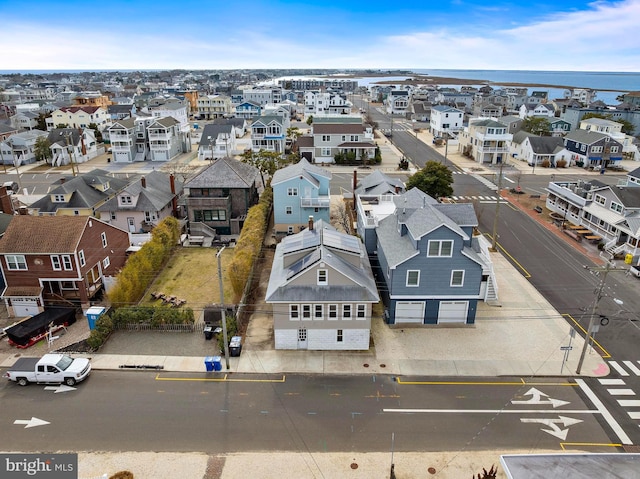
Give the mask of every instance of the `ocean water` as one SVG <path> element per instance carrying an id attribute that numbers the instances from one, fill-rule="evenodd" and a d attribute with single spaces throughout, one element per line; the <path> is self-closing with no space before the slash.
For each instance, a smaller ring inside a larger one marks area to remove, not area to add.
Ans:
<path id="1" fill-rule="evenodd" d="M 507 70 L 455 70 L 433 69 L 413 69 L 413 73 L 430 76 L 480 80 L 475 86 L 481 86 L 486 82 L 492 82 L 493 87 L 504 86 L 499 82 L 510 83 L 520 83 L 524 85 L 534 85 L 538 84 L 553 85 L 562 87 L 589 88 L 597 90 L 596 99 L 601 100 L 609 105 L 619 104 L 617 97 L 626 92 L 640 90 L 640 72 L 617 72 L 533 71 Z M 358 78 L 359 85 L 366 86 L 382 81 L 400 81 L 406 79 L 409 75 L 404 76 L 374 77 L 364 77 Z M 551 87 L 529 87 L 529 92 L 536 90 L 547 91 L 550 99 L 562 98 L 565 88 Z M 440 85 L 444 86 L 451 86 L 459 88 L 459 85 Z"/>

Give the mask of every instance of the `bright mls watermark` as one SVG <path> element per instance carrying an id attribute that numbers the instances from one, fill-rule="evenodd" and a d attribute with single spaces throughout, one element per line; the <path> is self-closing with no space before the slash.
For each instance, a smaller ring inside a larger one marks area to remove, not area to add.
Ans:
<path id="1" fill-rule="evenodd" d="M 29 478 L 66 479 L 78 479 L 78 454 L 5 454 L 0 454 L 0 477 L 4 479 L 25 479 Z"/>

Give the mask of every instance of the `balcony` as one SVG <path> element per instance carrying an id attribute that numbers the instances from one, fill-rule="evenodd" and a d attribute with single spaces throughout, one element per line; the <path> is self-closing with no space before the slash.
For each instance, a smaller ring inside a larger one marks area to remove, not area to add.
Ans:
<path id="1" fill-rule="evenodd" d="M 477 149 L 478 153 L 507 153 L 509 152 L 509 148 L 505 146 L 501 147 L 493 146 L 486 146 L 478 145 Z"/>
<path id="2" fill-rule="evenodd" d="M 475 137 L 479 142 L 492 141 L 494 142 L 499 141 L 511 142 L 513 138 L 513 135 L 505 132 L 504 134 L 487 134 L 479 132 L 475 132 Z"/>
<path id="3" fill-rule="evenodd" d="M 171 138 L 171 134 L 169 132 L 165 132 L 161 133 L 156 131 L 150 131 L 148 137 L 150 141 L 155 140 L 168 140 Z"/>
<path id="4" fill-rule="evenodd" d="M 311 197 L 300 197 L 300 206 L 304 208 L 330 208 L 330 195 L 325 196 Z"/>

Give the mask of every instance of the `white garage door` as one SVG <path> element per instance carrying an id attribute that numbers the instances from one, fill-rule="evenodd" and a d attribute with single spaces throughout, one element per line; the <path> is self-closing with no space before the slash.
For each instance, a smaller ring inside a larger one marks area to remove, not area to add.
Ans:
<path id="1" fill-rule="evenodd" d="M 12 300 L 12 304 L 15 316 L 20 317 L 35 315 L 39 313 L 39 311 L 36 300 Z"/>
<path id="2" fill-rule="evenodd" d="M 466 322 L 468 307 L 468 301 L 442 301 L 439 306 L 438 323 L 464 323 Z"/>
<path id="3" fill-rule="evenodd" d="M 407 323 L 422 324 L 424 319 L 424 314 L 425 302 L 420 302 L 400 301 L 396 303 L 395 314 L 395 323 Z"/>

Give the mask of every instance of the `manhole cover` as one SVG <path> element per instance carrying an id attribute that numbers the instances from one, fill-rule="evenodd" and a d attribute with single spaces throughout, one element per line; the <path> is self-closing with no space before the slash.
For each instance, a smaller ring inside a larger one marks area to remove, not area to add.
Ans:
<path id="1" fill-rule="evenodd" d="M 358 468 L 358 464 L 356 463 L 351 463 L 350 467 L 352 468 L 350 469 L 354 469 L 354 470 Z"/>

